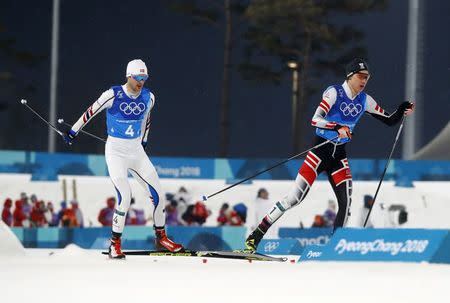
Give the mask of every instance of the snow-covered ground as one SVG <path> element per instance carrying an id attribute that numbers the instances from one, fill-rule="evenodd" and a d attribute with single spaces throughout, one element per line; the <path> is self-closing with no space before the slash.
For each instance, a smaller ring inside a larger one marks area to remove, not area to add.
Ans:
<path id="1" fill-rule="evenodd" d="M 0 294 L 1 302 L 24 302 L 28 303 L 41 302 L 112 302 L 116 303 L 123 302 L 259 302 L 378 302 L 447 302 L 450 293 L 448 288 L 450 284 L 450 265 L 401 263 L 325 262 L 284 263 L 274 262 L 251 262 L 239 260 L 208 259 L 193 257 L 165 257 L 129 256 L 126 261 L 110 260 L 98 251 L 84 250 L 72 244 L 64 249 L 55 250 L 27 249 L 25 256 L 3 256 L 0 260 Z M 291 256 L 290 261 L 299 258 Z"/>

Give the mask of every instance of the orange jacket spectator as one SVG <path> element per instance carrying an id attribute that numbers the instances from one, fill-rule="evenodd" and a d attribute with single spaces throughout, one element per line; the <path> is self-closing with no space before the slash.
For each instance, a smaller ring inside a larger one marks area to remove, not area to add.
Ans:
<path id="1" fill-rule="evenodd" d="M 61 220 L 63 228 L 64 227 L 78 227 L 78 223 L 76 218 L 76 214 L 73 208 L 66 208 L 63 213 L 62 216 Z"/>
<path id="2" fill-rule="evenodd" d="M 312 227 L 325 227 L 325 221 L 323 217 L 324 216 L 319 215 L 315 215 L 313 225 L 312 223 Z"/>

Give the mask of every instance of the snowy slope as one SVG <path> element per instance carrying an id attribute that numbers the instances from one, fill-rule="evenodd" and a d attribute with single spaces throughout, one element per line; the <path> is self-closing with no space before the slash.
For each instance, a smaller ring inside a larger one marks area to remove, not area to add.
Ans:
<path id="1" fill-rule="evenodd" d="M 208 259 L 205 264 L 203 258 L 189 257 L 164 257 L 130 256 L 124 261 L 109 260 L 98 251 L 84 250 L 72 245 L 60 250 L 49 250 L 27 249 L 27 256 L 15 257 L 4 257 L 0 259 L 0 290 L 2 302 L 96 302 L 279 302 L 395 302 L 424 302 L 439 299 L 444 303 L 448 297 L 448 285 L 450 281 L 450 265 L 444 265 L 393 263 L 360 263 L 314 262 L 296 263 L 252 262 L 237 260 Z"/>

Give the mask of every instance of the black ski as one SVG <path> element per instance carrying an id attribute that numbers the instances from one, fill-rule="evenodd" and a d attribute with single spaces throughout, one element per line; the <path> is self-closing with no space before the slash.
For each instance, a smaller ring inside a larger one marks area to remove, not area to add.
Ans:
<path id="1" fill-rule="evenodd" d="M 238 259 L 248 260 L 263 261 L 271 261 L 284 262 L 288 259 L 284 257 L 274 257 L 258 253 L 250 253 L 243 251 L 205 251 L 185 250 L 178 252 L 161 251 L 151 250 L 140 250 L 138 251 L 123 251 L 124 255 L 147 256 L 170 256 L 205 257 L 215 258 Z M 108 254 L 108 252 L 102 252 L 102 254 Z"/>

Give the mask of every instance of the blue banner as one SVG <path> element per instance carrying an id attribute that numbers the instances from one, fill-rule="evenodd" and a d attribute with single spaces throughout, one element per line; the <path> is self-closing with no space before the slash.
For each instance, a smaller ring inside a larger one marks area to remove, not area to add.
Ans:
<path id="1" fill-rule="evenodd" d="M 83 248 L 106 249 L 108 246 L 111 233 L 111 227 L 85 228 L 22 228 L 14 227 L 10 228 L 13 232 L 26 248 L 62 248 L 71 243 L 73 243 Z M 182 244 L 185 248 L 197 250 L 230 250 L 241 249 L 245 239 L 246 227 L 201 227 L 167 226 L 167 233 L 171 239 Z M 126 226 L 124 230 L 122 246 L 123 249 L 155 249 L 154 242 L 154 232 L 152 227 L 148 226 Z"/>
<path id="2" fill-rule="evenodd" d="M 214 162 L 209 159 L 184 158 L 155 157 L 151 159 L 160 178 L 178 178 L 201 179 L 214 179 Z"/>
<path id="3" fill-rule="evenodd" d="M 328 243 L 331 237 L 332 228 L 306 228 L 302 229 L 298 228 L 280 228 L 278 234 L 280 238 L 292 238 L 296 239 L 300 248 L 299 254 L 301 254 L 306 246 L 311 245 L 324 245 Z"/>
<path id="4" fill-rule="evenodd" d="M 51 154 L 43 152 L 23 151 L 0 151 L 0 173 L 23 173 L 32 174 L 32 180 L 57 180 L 58 175 L 82 175 L 108 176 L 104 155 L 92 155 L 65 153 L 57 153 Z M 271 158 L 257 159 L 233 159 L 157 157 L 150 158 L 161 178 L 221 179 L 230 180 L 241 180 L 257 173 L 281 161 L 282 159 Z M 399 185 L 412 186 L 411 180 L 450 180 L 450 161 L 413 161 L 393 160 L 385 176 L 385 180 L 396 180 Z M 354 180 L 378 180 L 387 161 L 380 160 L 350 159 L 350 165 Z M 279 180 L 291 180 L 295 178 L 304 159 L 290 161 L 256 177 L 256 179 Z M 318 179 L 323 181 L 327 178 L 325 174 L 320 174 Z"/>
<path id="5" fill-rule="evenodd" d="M 333 236 L 329 243 L 325 245 L 313 245 L 305 248 L 299 261 L 307 261 L 311 260 L 326 261 L 392 261 L 415 262 L 430 261 L 437 252 L 448 236 L 448 230 L 405 229 L 339 229 Z"/>
<path id="6" fill-rule="evenodd" d="M 257 252 L 259 253 L 271 255 L 300 255 L 303 250 L 299 243 L 297 239 L 263 239 L 258 246 Z"/>

